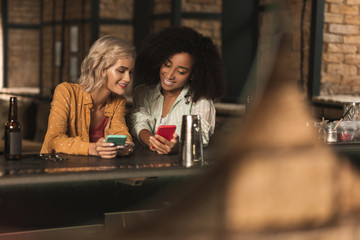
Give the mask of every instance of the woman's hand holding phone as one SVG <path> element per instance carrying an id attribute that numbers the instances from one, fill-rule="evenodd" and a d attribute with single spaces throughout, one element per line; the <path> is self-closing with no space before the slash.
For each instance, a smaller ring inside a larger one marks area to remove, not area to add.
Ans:
<path id="1" fill-rule="evenodd" d="M 150 146 L 150 150 L 155 151 L 159 154 L 165 154 L 174 153 L 178 152 L 179 136 L 175 133 L 173 133 L 173 136 L 171 140 L 170 141 L 165 138 L 161 136 L 156 134 L 155 136 L 150 136 L 149 141 L 150 141 L 149 148 Z"/>
<path id="2" fill-rule="evenodd" d="M 135 146 L 135 144 L 131 142 L 127 142 L 123 145 L 116 146 L 118 147 L 118 152 L 117 152 L 119 156 L 126 156 L 132 153 Z"/>
<path id="3" fill-rule="evenodd" d="M 134 143 L 128 142 L 127 142 L 123 145 L 116 145 L 115 143 L 111 142 L 107 142 L 104 138 L 100 138 L 96 143 L 90 143 L 89 148 L 89 155 L 94 155 L 99 156 L 102 158 L 115 158 L 117 155 L 122 156 L 126 156 L 132 153 L 133 151 L 134 145 L 135 147 Z"/>
<path id="4" fill-rule="evenodd" d="M 105 138 L 101 138 L 95 143 L 90 143 L 89 148 L 89 155 L 92 155 L 99 156 L 102 158 L 112 158 L 116 157 L 117 153 L 117 147 L 114 143 L 106 142 Z"/>

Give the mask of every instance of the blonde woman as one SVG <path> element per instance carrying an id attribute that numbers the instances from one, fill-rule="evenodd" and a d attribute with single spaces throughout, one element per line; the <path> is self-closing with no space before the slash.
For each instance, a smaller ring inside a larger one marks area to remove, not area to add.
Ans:
<path id="1" fill-rule="evenodd" d="M 62 153 L 78 155 L 94 155 L 103 158 L 113 158 L 117 156 L 124 156 L 129 154 L 133 151 L 134 145 L 125 122 L 125 109 L 126 99 L 122 96 L 133 77 L 135 58 L 135 48 L 129 43 L 114 36 L 106 36 L 97 40 L 91 48 L 87 56 L 82 63 L 81 68 L 81 74 L 78 83 L 69 83 L 65 82 L 58 85 L 55 90 L 48 122 L 47 132 L 42 146 L 41 153 Z M 127 143 L 123 146 L 116 146 L 112 143 L 105 142 L 106 135 L 127 135 Z"/>

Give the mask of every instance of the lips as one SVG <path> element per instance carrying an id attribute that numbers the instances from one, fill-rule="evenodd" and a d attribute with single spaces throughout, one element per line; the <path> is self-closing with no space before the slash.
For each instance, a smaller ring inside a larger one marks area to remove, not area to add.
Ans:
<path id="1" fill-rule="evenodd" d="M 121 88 L 125 89 L 127 86 L 127 84 L 118 84 Z"/>
<path id="2" fill-rule="evenodd" d="M 165 77 L 164 80 L 164 84 L 168 86 L 171 86 L 175 83 L 173 82 L 168 81 Z"/>

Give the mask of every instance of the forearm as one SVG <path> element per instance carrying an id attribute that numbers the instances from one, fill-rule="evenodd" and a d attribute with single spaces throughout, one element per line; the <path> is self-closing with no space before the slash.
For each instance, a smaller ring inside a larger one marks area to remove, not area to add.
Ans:
<path id="1" fill-rule="evenodd" d="M 139 134 L 139 138 L 142 143 L 147 146 L 151 145 L 150 144 L 150 139 L 149 141 L 150 136 L 153 136 L 151 132 L 150 131 L 146 129 L 142 129 Z"/>
<path id="2" fill-rule="evenodd" d="M 81 155 L 88 155 L 89 142 L 87 141 L 83 141 L 79 136 L 75 137 L 68 137 L 67 135 L 63 134 L 56 135 L 56 133 L 53 134 L 49 134 L 47 139 L 44 140 L 48 141 L 48 148 L 49 152 L 64 153 L 68 154 Z"/>

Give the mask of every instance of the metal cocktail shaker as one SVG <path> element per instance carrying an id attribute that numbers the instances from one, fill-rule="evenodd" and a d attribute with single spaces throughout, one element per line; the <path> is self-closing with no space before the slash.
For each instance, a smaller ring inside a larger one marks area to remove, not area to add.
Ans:
<path id="1" fill-rule="evenodd" d="M 199 115 L 183 115 L 182 122 L 181 132 L 180 145 L 180 152 L 181 162 L 182 166 L 188 167 L 195 166 L 204 166 L 203 151 L 202 135 L 201 126 L 201 120 Z"/>

